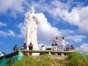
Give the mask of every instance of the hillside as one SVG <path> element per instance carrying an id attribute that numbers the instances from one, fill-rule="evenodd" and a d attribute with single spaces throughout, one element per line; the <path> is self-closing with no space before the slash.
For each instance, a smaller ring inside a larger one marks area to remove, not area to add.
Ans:
<path id="1" fill-rule="evenodd" d="M 88 66 L 88 55 L 82 55 L 78 53 L 74 53 L 70 54 L 67 58 L 67 56 L 56 56 L 52 55 L 54 56 L 50 55 L 52 56 L 47 55 L 39 56 L 33 56 L 25 57 L 14 64 L 11 66 Z"/>

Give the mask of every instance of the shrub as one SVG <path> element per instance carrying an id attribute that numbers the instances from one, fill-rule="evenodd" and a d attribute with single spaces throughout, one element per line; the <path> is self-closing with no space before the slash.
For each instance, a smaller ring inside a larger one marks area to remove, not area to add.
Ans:
<path id="1" fill-rule="evenodd" d="M 88 59 L 88 56 L 87 55 L 83 55 L 77 52 L 75 53 L 69 54 L 67 60 L 66 66 L 88 66 L 88 61 L 87 63 Z"/>

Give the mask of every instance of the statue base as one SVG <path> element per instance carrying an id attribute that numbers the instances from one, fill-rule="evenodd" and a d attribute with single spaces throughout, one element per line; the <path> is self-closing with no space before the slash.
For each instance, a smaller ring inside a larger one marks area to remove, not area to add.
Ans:
<path id="1" fill-rule="evenodd" d="M 39 56 L 41 54 L 39 53 L 32 53 L 32 56 Z M 40 50 L 38 49 L 32 49 L 36 51 L 36 50 Z"/>

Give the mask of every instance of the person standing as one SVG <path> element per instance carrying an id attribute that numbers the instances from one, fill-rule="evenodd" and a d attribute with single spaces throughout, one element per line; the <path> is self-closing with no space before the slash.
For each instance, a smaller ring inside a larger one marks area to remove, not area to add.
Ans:
<path id="1" fill-rule="evenodd" d="M 31 41 L 29 45 L 29 50 L 33 50 L 33 46 Z"/>
<path id="2" fill-rule="evenodd" d="M 58 37 L 55 37 L 54 42 L 55 40 L 55 46 L 58 46 Z"/>
<path id="3" fill-rule="evenodd" d="M 33 50 L 33 46 L 31 41 L 29 45 L 29 50 Z M 32 55 L 32 52 L 30 52 L 29 55 Z"/>
<path id="4" fill-rule="evenodd" d="M 16 44 L 13 48 L 13 51 L 17 51 L 18 49 L 17 45 Z"/>
<path id="5" fill-rule="evenodd" d="M 66 50 L 66 51 L 70 51 L 71 50 L 71 46 L 69 45 L 67 45 Z"/>
<path id="6" fill-rule="evenodd" d="M 23 48 L 25 51 L 27 48 L 27 47 L 26 43 L 24 43 Z"/>
<path id="7" fill-rule="evenodd" d="M 55 37 L 54 40 L 54 44 L 55 42 L 54 46 L 54 50 L 58 50 L 58 37 Z"/>
<path id="8" fill-rule="evenodd" d="M 46 50 L 45 46 L 43 45 L 42 44 L 41 50 Z"/>
<path id="9" fill-rule="evenodd" d="M 44 50 L 43 51 L 46 50 L 45 46 L 43 44 L 40 49 L 40 50 Z M 44 55 L 42 54 L 44 53 L 40 52 L 40 55 Z"/>
<path id="10" fill-rule="evenodd" d="M 65 52 L 66 51 L 65 44 L 65 40 L 63 36 L 62 38 L 62 44 L 61 42 L 62 46 L 62 48 Z"/>
<path id="11" fill-rule="evenodd" d="M 30 10 L 28 13 L 27 17 L 25 18 L 26 28 L 26 33 L 25 42 L 27 45 L 27 49 L 28 51 L 28 46 L 30 43 L 31 41 L 33 44 L 33 50 L 38 50 L 40 48 L 38 48 L 37 35 L 37 28 L 39 24 L 39 21 L 37 17 L 36 16 L 35 11 L 34 13 L 34 8 L 32 6 Z"/>
<path id="12" fill-rule="evenodd" d="M 71 46 L 71 50 L 75 50 L 75 48 L 72 44 Z"/>

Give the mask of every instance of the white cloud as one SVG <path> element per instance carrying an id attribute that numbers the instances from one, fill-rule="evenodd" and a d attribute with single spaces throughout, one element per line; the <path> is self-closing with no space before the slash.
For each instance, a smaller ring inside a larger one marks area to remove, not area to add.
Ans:
<path id="1" fill-rule="evenodd" d="M 0 27 L 5 26 L 7 26 L 7 24 L 0 22 Z"/>
<path id="2" fill-rule="evenodd" d="M 71 34 L 69 33 L 74 33 L 74 31 L 70 30 L 59 30 L 58 28 L 54 27 L 52 27 L 50 23 L 49 23 L 47 19 L 43 13 L 37 13 L 38 18 L 40 19 L 40 23 L 38 29 L 38 36 L 39 42 L 42 42 L 47 44 L 51 44 L 52 41 L 51 41 L 53 37 L 57 37 L 55 36 L 60 37 L 65 36 Z"/>
<path id="3" fill-rule="evenodd" d="M 87 37 L 83 35 L 74 35 L 72 36 L 67 36 L 66 39 L 69 40 L 76 42 L 82 42 L 83 39 Z"/>
<path id="4" fill-rule="evenodd" d="M 25 6 L 23 5 L 28 5 L 28 4 L 27 0 L 0 0 L 0 13 L 5 14 L 8 12 L 6 11 L 10 11 L 10 14 L 14 16 L 15 18 L 16 16 L 16 14 L 19 13 L 19 14 L 24 13 L 24 10 Z"/>
<path id="5" fill-rule="evenodd" d="M 50 2 L 52 3 L 51 4 L 53 7 L 57 7 L 61 9 L 69 9 L 71 6 L 68 5 L 72 5 L 73 1 L 71 0 L 66 1 L 68 2 L 62 2 L 58 0 L 54 0 Z"/>
<path id="6" fill-rule="evenodd" d="M 0 31 L 0 36 L 7 37 L 7 36 L 11 36 L 15 37 L 16 36 L 14 32 L 12 30 L 8 30 L 8 32 Z"/>
<path id="7" fill-rule="evenodd" d="M 70 24 L 74 25 L 78 25 L 79 23 L 80 18 L 77 10 L 76 9 L 72 9 L 72 12 L 68 13 L 65 9 L 63 12 L 65 17 L 63 18 L 64 20 L 69 22 Z"/>
<path id="8" fill-rule="evenodd" d="M 72 25 L 74 25 L 78 26 L 81 31 L 83 32 L 87 32 L 88 34 L 88 27 L 87 29 L 88 23 L 88 18 L 87 20 L 88 14 L 87 10 L 88 12 L 88 6 L 84 7 L 83 7 L 79 9 L 80 8 L 72 8 L 71 12 L 67 12 L 70 10 L 65 9 L 55 8 L 49 12 L 52 14 L 53 18 L 58 18 L 59 17 L 63 19 L 63 21 L 65 21 Z M 85 26 L 85 27 L 84 28 L 84 26 Z"/>
<path id="9" fill-rule="evenodd" d="M 87 52 L 88 54 L 88 43 L 86 43 L 82 44 L 79 48 L 77 46 L 76 50 L 82 52 Z"/>
<path id="10" fill-rule="evenodd" d="M 26 29 L 24 23 L 21 23 L 16 26 L 20 29 L 20 34 L 16 36 L 19 38 L 25 38 L 26 33 Z"/>
<path id="11" fill-rule="evenodd" d="M 44 43 L 48 41 L 50 42 L 53 37 L 60 36 L 61 34 L 57 28 L 56 27 L 52 27 L 51 25 L 47 20 L 47 18 L 45 18 L 44 14 L 40 13 L 41 14 L 37 14 L 39 19 L 40 19 L 40 23 L 38 31 L 39 40 L 44 42 Z"/>
<path id="12" fill-rule="evenodd" d="M 64 20 L 62 21 L 65 21 L 72 25 L 75 25 L 79 27 L 79 31 L 80 30 L 83 32 L 87 32 L 88 34 L 88 27 L 87 29 L 88 23 L 88 18 L 87 20 L 88 14 L 87 10 L 88 12 L 88 6 L 84 7 L 83 7 L 79 9 L 80 8 L 72 8 L 71 12 L 68 12 L 70 11 L 66 9 L 62 9 L 58 8 L 54 9 L 53 13 L 54 12 L 52 15 L 56 16 L 57 18 L 58 16 Z M 51 11 L 51 13 L 52 13 L 52 12 Z M 85 27 L 84 28 L 84 26 L 85 26 Z"/>

